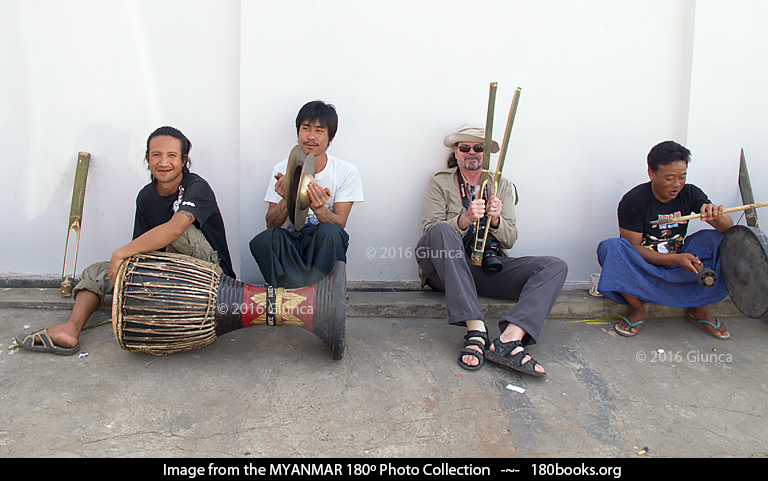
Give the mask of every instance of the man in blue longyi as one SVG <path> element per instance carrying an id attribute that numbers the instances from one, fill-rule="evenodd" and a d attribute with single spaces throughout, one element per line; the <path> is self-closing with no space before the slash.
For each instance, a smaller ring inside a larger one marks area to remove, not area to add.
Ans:
<path id="1" fill-rule="evenodd" d="M 723 235 L 733 224 L 731 217 L 723 212 L 723 205 L 713 205 L 704 192 L 693 184 L 686 184 L 687 167 L 690 160 L 690 150 L 675 142 L 667 141 L 654 146 L 648 154 L 648 174 L 651 181 L 637 186 L 624 195 L 618 208 L 620 238 L 607 239 L 599 244 L 597 254 L 602 270 L 598 290 L 603 296 L 616 302 L 629 305 L 630 313 L 614 326 L 619 335 L 633 337 L 645 320 L 644 302 L 677 307 L 690 308 L 685 319 L 716 338 L 726 340 L 731 336 L 725 327 L 709 313 L 708 305 L 724 299 L 728 294 L 722 281 L 709 288 L 698 284 L 694 263 L 702 264 L 720 274 L 719 248 Z M 655 221 L 692 214 L 700 212 L 702 220 L 710 224 L 715 230 L 708 229 L 686 236 L 688 226 L 687 222 L 650 224 Z"/>

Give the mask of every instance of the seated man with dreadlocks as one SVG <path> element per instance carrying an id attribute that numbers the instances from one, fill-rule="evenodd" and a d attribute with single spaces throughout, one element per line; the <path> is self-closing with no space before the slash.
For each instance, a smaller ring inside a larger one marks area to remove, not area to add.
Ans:
<path id="1" fill-rule="evenodd" d="M 93 264 L 84 270 L 80 281 L 73 290 L 75 304 L 67 322 L 25 335 L 16 336 L 17 343 L 24 349 L 70 356 L 79 350 L 79 335 L 88 319 L 98 308 L 106 294 L 112 293 L 119 266 L 133 255 L 160 250 L 188 255 L 219 265 L 226 276 L 236 277 L 231 264 L 223 220 L 212 189 L 204 179 L 189 171 L 191 142 L 177 129 L 168 126 L 159 128 L 148 137 L 145 157 L 152 180 L 137 195 L 133 238 L 131 242 L 113 252 L 110 261 Z"/>

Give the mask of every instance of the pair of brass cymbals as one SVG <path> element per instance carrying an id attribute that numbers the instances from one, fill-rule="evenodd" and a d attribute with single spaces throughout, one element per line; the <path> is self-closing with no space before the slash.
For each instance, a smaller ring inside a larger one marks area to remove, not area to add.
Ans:
<path id="1" fill-rule="evenodd" d="M 315 171 L 315 158 L 313 152 L 307 155 L 300 145 L 296 145 L 292 150 L 289 156 L 285 176 L 285 184 L 286 188 L 285 195 L 288 215 L 296 230 L 300 230 L 305 224 L 310 202 L 308 192 L 308 184 L 314 181 Z"/>

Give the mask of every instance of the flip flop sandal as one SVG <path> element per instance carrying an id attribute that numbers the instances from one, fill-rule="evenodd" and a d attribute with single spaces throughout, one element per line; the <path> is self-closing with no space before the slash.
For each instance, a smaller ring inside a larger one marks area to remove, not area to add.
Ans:
<path id="1" fill-rule="evenodd" d="M 619 327 L 620 323 L 614 325 L 615 331 L 620 335 L 626 337 L 632 337 L 636 335 L 640 330 L 633 332 L 630 330 L 625 330 Z M 632 323 L 625 317 L 621 317 L 624 321 L 631 329 L 640 325 L 644 323 L 645 319 Z"/>
<path id="2" fill-rule="evenodd" d="M 526 356 L 530 356 L 524 349 L 515 354 L 509 354 L 516 349 L 523 346 L 521 341 L 511 341 L 507 343 L 501 342 L 499 337 L 494 341 L 495 351 L 486 350 L 486 360 L 499 364 L 517 371 L 539 377 L 545 377 L 547 373 L 540 373 L 535 371 L 535 366 L 539 364 L 531 357 L 523 364 L 523 360 Z"/>
<path id="3" fill-rule="evenodd" d="M 47 328 L 29 334 L 25 336 L 19 335 L 15 338 L 17 343 L 21 348 L 32 351 L 52 353 L 58 355 L 72 355 L 78 352 L 80 348 L 79 343 L 75 346 L 71 348 L 67 348 L 55 345 L 47 332 Z"/>
<path id="4" fill-rule="evenodd" d="M 468 332 L 464 337 L 465 341 L 464 346 L 460 352 L 457 360 L 459 365 L 463 368 L 469 370 L 477 370 L 483 365 L 486 351 L 486 346 L 491 343 L 486 331 L 473 330 Z M 462 358 L 467 355 L 476 357 L 479 361 L 476 366 L 471 366 L 463 362 Z M 480 348 L 482 352 L 470 348 L 470 346 L 474 346 Z M 481 338 L 482 342 L 479 340 L 473 338 Z"/>
<path id="5" fill-rule="evenodd" d="M 723 335 L 722 334 L 719 336 L 712 333 L 704 324 L 707 324 L 719 331 L 722 325 L 718 319 L 715 319 L 716 325 L 710 321 L 706 320 L 697 320 L 693 318 L 688 314 L 686 314 L 686 320 L 690 323 L 698 327 L 703 330 L 711 336 L 717 339 L 722 340 L 728 340 L 730 337 L 730 333 Z"/>

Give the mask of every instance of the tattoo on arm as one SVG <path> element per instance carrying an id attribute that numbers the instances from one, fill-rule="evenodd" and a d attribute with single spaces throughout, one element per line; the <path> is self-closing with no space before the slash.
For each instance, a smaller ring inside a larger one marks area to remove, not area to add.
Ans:
<path id="1" fill-rule="evenodd" d="M 267 228 L 280 227 L 284 223 L 286 218 L 288 217 L 287 206 L 285 199 L 281 199 L 279 203 L 270 203 L 265 217 Z"/>
<path id="2" fill-rule="evenodd" d="M 338 225 L 340 225 L 338 221 L 340 217 L 326 208 L 322 208 L 314 212 L 317 219 L 320 223 L 328 223 Z"/>
<path id="3" fill-rule="evenodd" d="M 192 224 L 195 220 L 195 216 L 192 214 L 186 211 L 178 211 L 181 212 Z"/>

